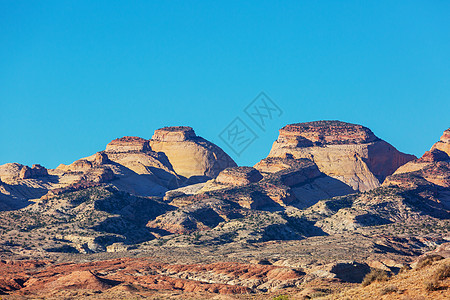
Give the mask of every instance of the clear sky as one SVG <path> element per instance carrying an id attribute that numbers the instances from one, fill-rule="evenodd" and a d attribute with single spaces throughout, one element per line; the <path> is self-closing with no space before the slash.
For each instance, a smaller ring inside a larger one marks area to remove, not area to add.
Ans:
<path id="1" fill-rule="evenodd" d="M 194 127 L 197 134 L 218 144 L 241 165 L 252 165 L 267 155 L 279 129 L 286 124 L 325 119 L 334 119 L 361 124 L 402 151 L 419 156 L 430 147 L 450 125 L 450 1 L 60 1 L 31 1 L 1 0 L 0 5 L 0 163 L 17 162 L 30 165 L 37 162 L 51 169 L 104 149 L 109 140 L 126 135 L 150 138 L 156 128 L 171 125 L 188 125 Z M 259 137 L 239 156 L 233 153 L 218 136 L 235 117 L 240 117 Z M 244 109 L 263 90 L 284 113 L 268 122 L 265 133 L 245 115 Z"/>

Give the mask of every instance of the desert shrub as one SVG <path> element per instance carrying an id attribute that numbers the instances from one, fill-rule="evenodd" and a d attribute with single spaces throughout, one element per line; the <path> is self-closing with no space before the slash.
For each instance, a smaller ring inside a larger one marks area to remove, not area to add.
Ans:
<path id="1" fill-rule="evenodd" d="M 445 280 L 445 279 L 450 277 L 450 264 L 445 264 L 438 268 L 434 274 L 434 279 L 437 280 Z"/>
<path id="2" fill-rule="evenodd" d="M 289 300 L 289 297 L 286 295 L 279 295 L 277 296 L 276 296 L 272 299 L 275 300 Z"/>
<path id="3" fill-rule="evenodd" d="M 367 274 L 366 275 L 363 280 L 362 282 L 362 286 L 367 286 L 376 281 L 382 282 L 380 281 L 386 281 L 389 279 L 389 275 L 386 271 L 378 269 L 373 269 L 372 271 Z"/>
<path id="4" fill-rule="evenodd" d="M 384 287 L 381 291 L 381 295 L 384 295 L 396 292 L 398 291 L 398 288 L 395 286 L 386 286 L 388 287 Z"/>
<path id="5" fill-rule="evenodd" d="M 417 269 L 420 269 L 433 264 L 433 262 L 438 261 L 443 259 L 443 257 L 439 255 L 435 254 L 431 255 L 429 255 L 419 259 L 418 263 L 417 264 Z"/>
<path id="6" fill-rule="evenodd" d="M 427 291 L 434 291 L 439 290 L 440 287 L 438 282 L 435 280 L 430 280 L 432 281 L 428 281 L 425 283 L 425 287 Z"/>
<path id="7" fill-rule="evenodd" d="M 412 268 L 408 265 L 404 265 L 400 268 L 399 273 L 403 273 L 411 269 Z"/>

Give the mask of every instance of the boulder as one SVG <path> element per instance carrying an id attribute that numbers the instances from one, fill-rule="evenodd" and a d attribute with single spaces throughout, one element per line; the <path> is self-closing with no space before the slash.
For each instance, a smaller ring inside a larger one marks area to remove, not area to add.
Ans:
<path id="1" fill-rule="evenodd" d="M 219 173 L 215 181 L 220 184 L 239 186 L 245 185 L 256 182 L 260 181 L 263 177 L 257 169 L 250 167 L 232 167 L 226 169 Z"/>

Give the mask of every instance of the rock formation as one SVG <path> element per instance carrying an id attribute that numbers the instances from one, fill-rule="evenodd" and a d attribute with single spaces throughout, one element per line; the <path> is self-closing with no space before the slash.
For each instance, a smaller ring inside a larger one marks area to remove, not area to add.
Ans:
<path id="1" fill-rule="evenodd" d="M 214 144 L 202 138 L 197 136 L 191 127 L 179 126 L 174 127 L 167 127 L 156 130 L 150 142 L 151 149 L 156 152 L 163 152 L 167 157 L 171 165 L 176 173 L 187 178 L 194 176 L 204 176 L 212 178 L 217 176 L 219 172 L 228 167 L 233 167 L 238 166 L 224 151 Z"/>
<path id="2" fill-rule="evenodd" d="M 20 171 L 19 177 L 22 179 L 35 178 L 46 176 L 48 176 L 48 174 L 47 169 L 38 164 L 34 164 L 30 169 L 28 166 L 23 166 L 21 170 Z"/>
<path id="3" fill-rule="evenodd" d="M 236 167 L 232 168 L 228 168 L 219 173 L 215 181 L 220 184 L 235 185 L 241 186 L 260 181 L 263 177 L 259 172 L 259 171 L 251 167 Z"/>
<path id="4" fill-rule="evenodd" d="M 150 150 L 149 144 L 148 140 L 143 139 L 143 138 L 131 136 L 124 136 L 126 137 L 118 138 L 110 142 L 106 147 L 106 151 L 113 152 L 119 152 L 140 151 L 146 151 Z"/>
<path id="5" fill-rule="evenodd" d="M 388 177 L 382 185 L 395 185 L 412 188 L 422 185 L 433 184 L 445 187 L 450 187 L 450 162 L 449 151 L 450 142 L 449 141 L 450 131 L 448 128 L 442 136 L 440 140 L 433 145 L 430 150 L 425 152 L 421 158 L 411 161 L 397 169 L 393 175 Z"/>
<path id="6" fill-rule="evenodd" d="M 438 142 L 433 145 L 432 150 L 435 149 L 441 150 L 442 151 L 446 153 L 450 156 L 450 128 L 449 128 L 447 129 L 446 129 Z"/>
<path id="7" fill-rule="evenodd" d="M 448 241 L 450 213 L 450 161 L 448 151 L 448 129 L 436 144 L 420 158 L 409 162 L 391 174 L 396 167 L 411 158 L 375 136 L 370 130 L 362 126 L 335 121 L 320 121 L 289 125 L 283 128 L 269 156 L 252 167 L 238 167 L 220 148 L 197 136 L 190 127 L 170 127 L 157 130 L 152 140 L 135 137 L 123 137 L 110 142 L 104 150 L 49 171 L 37 164 L 30 167 L 15 163 L 0 166 L 0 294 L 8 298 L 100 298 L 105 299 L 164 298 L 196 299 L 229 298 L 283 298 L 302 299 L 324 296 L 328 298 L 383 298 L 416 296 L 419 289 L 423 298 L 440 299 L 448 295 L 450 258 Z M 389 273 L 389 282 L 375 282 L 365 287 L 359 283 L 374 269 Z M 398 286 L 406 275 L 416 277 L 414 286 Z M 422 280 L 438 274 L 439 283 L 423 284 Z M 224 298 L 218 294 L 248 294 Z M 365 290 L 354 294 L 352 287 Z M 385 176 L 384 186 L 376 187 Z M 430 269 L 443 270 L 432 275 Z M 429 260 L 428 254 L 438 258 Z M 405 271 L 409 265 L 415 270 Z"/>
<path id="8" fill-rule="evenodd" d="M 15 163 L 7 164 L 0 166 L 0 180 L 12 186 L 8 192 L 1 191 L 2 207 L 11 207 L 10 203 L 21 200 L 20 208 L 29 199 L 39 198 L 45 195 L 49 196 L 85 188 L 94 185 L 106 183 L 114 185 L 118 189 L 137 195 L 148 196 L 163 196 L 168 190 L 178 188 L 187 184 L 205 181 L 218 175 L 224 168 L 237 166 L 233 160 L 217 146 L 202 138 L 196 136 L 192 128 L 188 127 L 167 127 L 156 131 L 152 141 L 133 136 L 127 136 L 116 139 L 107 144 L 106 149 L 90 156 L 79 159 L 68 165 L 62 164 L 55 169 L 48 170 L 38 164 L 30 167 Z M 151 142 L 154 146 L 155 150 L 150 147 Z M 185 180 L 193 176 L 190 180 Z"/>
<path id="9" fill-rule="evenodd" d="M 400 166 L 413 159 L 414 156 L 402 153 L 386 142 L 379 139 L 368 128 L 358 125 L 337 121 L 317 121 L 287 125 L 281 129 L 279 137 L 274 143 L 268 157 L 285 157 L 289 155 L 295 158 L 309 158 L 319 167 L 320 171 L 347 184 L 355 190 L 365 191 L 379 186 L 386 176 L 390 175 Z"/>

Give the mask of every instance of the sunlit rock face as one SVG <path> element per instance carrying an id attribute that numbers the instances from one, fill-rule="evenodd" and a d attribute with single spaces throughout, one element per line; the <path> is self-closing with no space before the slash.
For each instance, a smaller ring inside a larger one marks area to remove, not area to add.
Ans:
<path id="1" fill-rule="evenodd" d="M 382 181 L 400 166 L 415 158 L 414 156 L 402 153 L 397 150 L 391 145 L 375 136 L 371 130 L 363 126 L 339 121 L 316 121 L 314 122 L 300 123 L 287 125 L 280 130 L 279 138 L 274 143 L 268 157 L 282 157 L 291 156 L 296 159 L 301 158 L 307 158 L 316 163 L 320 171 L 347 184 L 355 190 L 364 191 L 378 187 Z"/>
<path id="2" fill-rule="evenodd" d="M 394 185 L 408 187 L 432 184 L 444 187 L 450 187 L 450 159 L 449 155 L 450 135 L 450 130 L 446 129 L 440 140 L 433 145 L 430 150 L 425 152 L 422 157 L 409 162 L 406 164 L 398 168 L 393 175 L 388 177 L 382 185 Z"/>
<path id="3" fill-rule="evenodd" d="M 176 173 L 187 178 L 195 176 L 204 176 L 212 178 L 217 176 L 223 170 L 228 167 L 234 167 L 238 165 L 219 147 L 212 143 L 196 135 L 194 131 L 191 127 L 181 126 L 167 127 L 156 130 L 150 142 L 150 146 L 153 151 L 165 153 L 171 165 Z"/>

